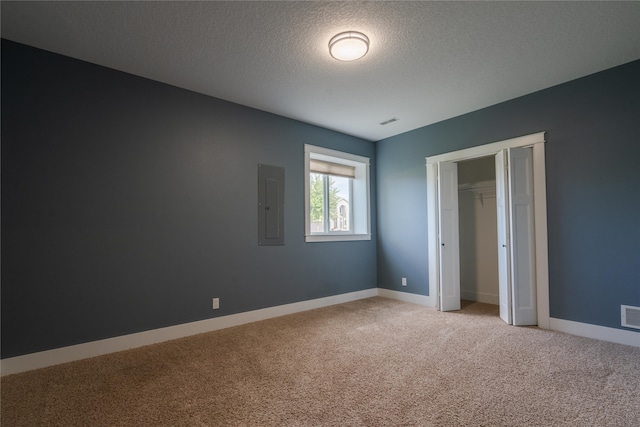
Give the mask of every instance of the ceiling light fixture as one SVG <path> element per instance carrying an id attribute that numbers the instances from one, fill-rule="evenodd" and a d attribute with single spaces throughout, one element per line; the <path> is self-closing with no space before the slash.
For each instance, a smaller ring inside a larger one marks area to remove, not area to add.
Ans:
<path id="1" fill-rule="evenodd" d="M 361 32 L 349 31 L 338 34 L 331 39 L 329 43 L 329 49 L 331 56 L 340 61 L 352 61 L 363 57 L 368 52 L 369 46 L 369 38 Z"/>

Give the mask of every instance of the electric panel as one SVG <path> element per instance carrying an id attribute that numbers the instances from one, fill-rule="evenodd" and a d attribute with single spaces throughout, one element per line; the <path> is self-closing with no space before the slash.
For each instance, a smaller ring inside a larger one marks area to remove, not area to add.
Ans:
<path id="1" fill-rule="evenodd" d="M 259 164 L 258 167 L 258 245 L 265 246 L 284 245 L 284 184 L 285 170 L 281 167 Z"/>

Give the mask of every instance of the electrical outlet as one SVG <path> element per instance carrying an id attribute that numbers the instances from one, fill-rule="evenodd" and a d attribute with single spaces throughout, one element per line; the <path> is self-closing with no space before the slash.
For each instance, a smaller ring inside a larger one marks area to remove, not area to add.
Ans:
<path id="1" fill-rule="evenodd" d="M 219 298 L 213 298 L 212 303 L 212 308 L 215 309 L 219 309 L 219 305 L 220 303 Z"/>
<path id="2" fill-rule="evenodd" d="M 402 280 L 402 286 L 407 286 L 407 279 L 403 277 Z"/>

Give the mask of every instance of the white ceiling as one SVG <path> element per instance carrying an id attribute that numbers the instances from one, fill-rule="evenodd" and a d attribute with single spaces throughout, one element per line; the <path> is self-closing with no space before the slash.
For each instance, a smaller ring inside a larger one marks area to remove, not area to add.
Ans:
<path id="1" fill-rule="evenodd" d="M 514 98 L 640 58 L 640 2 L 301 2 L 17 2 L 1 1 L 1 33 L 4 38 L 317 125 L 375 141 Z M 362 60 L 348 63 L 336 61 L 328 54 L 328 42 L 332 36 L 347 29 L 365 32 L 371 40 L 370 52 Z M 384 126 L 379 123 L 392 118 L 400 119 Z"/>

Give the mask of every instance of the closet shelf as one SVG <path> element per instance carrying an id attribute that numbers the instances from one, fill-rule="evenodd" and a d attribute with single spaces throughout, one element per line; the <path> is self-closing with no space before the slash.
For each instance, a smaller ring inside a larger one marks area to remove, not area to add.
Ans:
<path id="1" fill-rule="evenodd" d="M 484 181 L 471 184 L 459 184 L 459 191 L 465 191 L 474 193 L 477 196 L 482 193 L 483 197 L 496 197 L 496 185 L 495 181 Z"/>
<path id="2" fill-rule="evenodd" d="M 484 206 L 484 199 L 496 199 L 496 185 L 495 181 L 484 181 L 471 184 L 459 184 L 459 191 L 461 191 L 473 193 L 475 199 L 480 200 L 481 205 Z"/>

